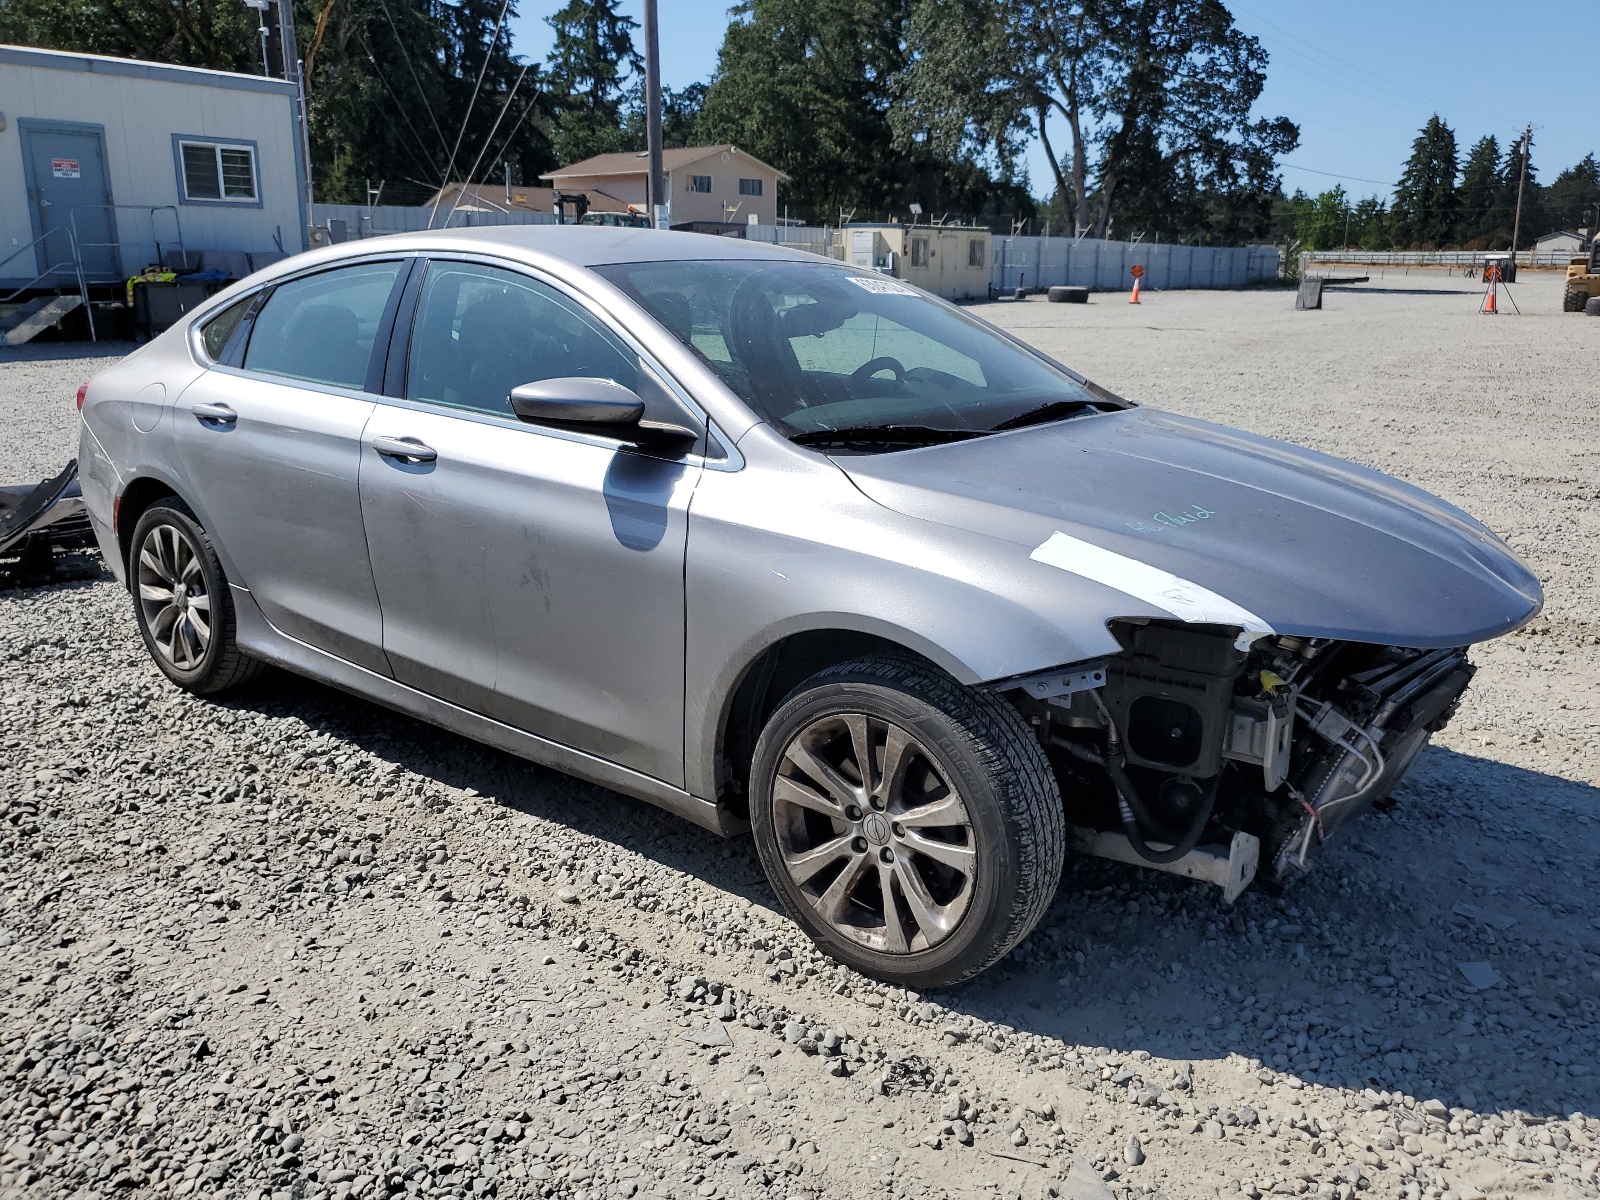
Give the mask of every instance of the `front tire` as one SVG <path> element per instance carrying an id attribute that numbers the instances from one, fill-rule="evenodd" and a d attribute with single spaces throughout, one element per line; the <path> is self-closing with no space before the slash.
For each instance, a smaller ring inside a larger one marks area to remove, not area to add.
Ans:
<path id="1" fill-rule="evenodd" d="M 1563 312 L 1583 312 L 1588 298 L 1587 293 L 1578 289 L 1569 287 L 1565 290 L 1563 298 Z"/>
<path id="2" fill-rule="evenodd" d="M 245 655 L 235 642 L 235 616 L 225 575 L 209 537 L 187 505 L 174 497 L 152 504 L 137 521 L 130 544 L 129 580 L 138 625 L 149 655 L 171 682 L 197 695 L 215 695 L 246 684 L 266 669 L 264 664 Z"/>
<path id="3" fill-rule="evenodd" d="M 1055 776 L 1032 731 L 1015 710 L 998 697 L 972 691 L 937 669 L 910 657 L 873 656 L 830 667 L 800 685 L 775 711 L 758 740 L 751 775 L 751 819 L 762 866 L 788 912 L 825 953 L 865 974 L 906 987 L 949 986 L 982 971 L 1005 955 L 1036 925 L 1056 893 L 1064 856 L 1065 822 Z"/>

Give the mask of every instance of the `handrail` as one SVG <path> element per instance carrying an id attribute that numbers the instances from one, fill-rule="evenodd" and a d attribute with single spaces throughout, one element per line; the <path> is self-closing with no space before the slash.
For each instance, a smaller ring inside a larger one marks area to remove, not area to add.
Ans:
<path id="1" fill-rule="evenodd" d="M 170 211 L 174 221 L 175 234 L 179 252 L 187 266 L 187 249 L 182 235 L 180 214 L 176 205 L 149 206 L 111 203 L 96 205 L 74 205 L 70 212 L 69 218 L 75 252 L 77 277 L 87 316 L 92 341 L 97 341 L 92 309 L 89 303 L 82 251 L 86 249 L 108 249 L 118 253 L 119 260 L 124 241 L 119 237 L 109 242 L 85 242 L 80 238 L 77 227 L 77 216 L 80 209 L 104 210 L 113 213 L 113 230 L 115 234 L 115 214 L 119 209 L 148 213 L 152 236 L 149 240 L 156 250 L 156 259 L 159 264 L 163 256 L 163 243 L 155 235 L 155 214 L 160 211 Z M 126 269 L 127 263 L 118 261 L 119 272 Z"/>
<path id="2" fill-rule="evenodd" d="M 71 232 L 64 226 L 58 226 L 48 229 L 31 241 L 0 260 L 0 267 L 46 240 L 51 235 L 57 233 L 64 233 L 68 235 L 70 246 Z M 35 281 L 56 268 L 52 267 L 35 277 Z"/>

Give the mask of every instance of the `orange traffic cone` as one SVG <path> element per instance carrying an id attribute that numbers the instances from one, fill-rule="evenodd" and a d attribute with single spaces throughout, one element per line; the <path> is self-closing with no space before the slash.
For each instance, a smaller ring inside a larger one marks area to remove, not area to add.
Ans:
<path id="1" fill-rule="evenodd" d="M 1496 282 L 1490 281 L 1480 311 L 1487 314 L 1496 315 L 1497 311 Z"/>
<path id="2" fill-rule="evenodd" d="M 1140 279 L 1137 275 L 1134 280 L 1129 302 L 1131 304 L 1140 304 Z"/>

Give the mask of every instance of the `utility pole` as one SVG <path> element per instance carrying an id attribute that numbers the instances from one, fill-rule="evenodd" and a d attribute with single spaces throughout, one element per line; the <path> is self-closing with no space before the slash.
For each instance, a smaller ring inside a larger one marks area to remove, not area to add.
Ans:
<path id="1" fill-rule="evenodd" d="M 1346 214 L 1343 250 L 1348 253 L 1348 245 L 1349 225 L 1352 213 L 1348 204 L 1346 204 Z"/>
<path id="2" fill-rule="evenodd" d="M 1523 195 L 1527 174 L 1527 168 L 1531 138 L 1531 124 L 1527 124 L 1525 128 L 1522 148 L 1511 252 L 1512 271 L 1515 271 L 1517 247 L 1520 228 L 1520 219 L 1523 201 Z"/>
<path id="3" fill-rule="evenodd" d="M 657 0 L 645 0 L 644 4 L 646 129 L 649 167 L 648 172 L 647 203 L 652 226 L 661 228 L 669 201 L 665 194 L 662 155 L 662 102 L 660 72 Z"/>

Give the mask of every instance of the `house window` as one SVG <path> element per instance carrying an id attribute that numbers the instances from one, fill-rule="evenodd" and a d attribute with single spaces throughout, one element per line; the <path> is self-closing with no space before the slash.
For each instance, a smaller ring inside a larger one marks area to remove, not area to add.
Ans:
<path id="1" fill-rule="evenodd" d="M 188 141 L 180 141 L 179 147 L 184 199 L 192 201 L 223 201 L 256 202 L 258 197 L 255 149 L 249 145 Z"/>
<path id="2" fill-rule="evenodd" d="M 968 261 L 970 267 L 982 267 L 985 262 L 985 247 L 983 239 L 969 239 L 969 257 Z"/>
<path id="3" fill-rule="evenodd" d="M 929 264 L 930 239 L 926 237 L 913 237 L 911 241 L 910 264 L 913 268 L 926 268 Z"/>
<path id="4" fill-rule="evenodd" d="M 712 181 L 710 175 L 689 175 L 688 190 L 695 193 L 704 193 L 709 194 L 712 190 Z"/>
<path id="5" fill-rule="evenodd" d="M 758 178 L 740 178 L 739 183 L 739 194 L 745 196 L 760 197 L 763 193 L 763 181 Z"/>

